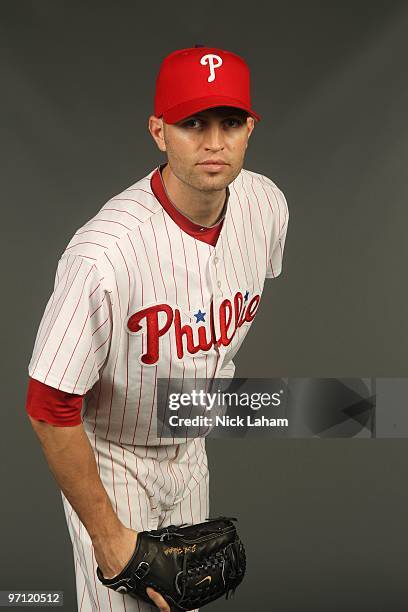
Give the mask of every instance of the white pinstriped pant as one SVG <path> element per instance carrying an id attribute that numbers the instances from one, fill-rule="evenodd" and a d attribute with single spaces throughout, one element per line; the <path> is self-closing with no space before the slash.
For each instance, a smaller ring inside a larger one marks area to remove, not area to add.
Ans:
<path id="1" fill-rule="evenodd" d="M 136 446 L 116 443 L 99 438 L 85 429 L 94 452 L 101 480 L 122 523 L 127 527 L 139 531 L 154 529 L 171 524 L 203 522 L 209 515 L 209 474 L 204 438 L 191 439 L 184 443 L 166 446 Z M 78 612 L 157 612 L 156 606 L 109 589 L 100 583 L 96 575 L 96 562 L 91 539 L 76 513 L 61 491 L 66 519 L 73 547 L 78 608 Z"/>

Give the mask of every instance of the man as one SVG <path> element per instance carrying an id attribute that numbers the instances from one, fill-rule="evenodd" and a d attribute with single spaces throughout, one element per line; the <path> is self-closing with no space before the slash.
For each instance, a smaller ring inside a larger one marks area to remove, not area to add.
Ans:
<path id="1" fill-rule="evenodd" d="M 174 52 L 164 59 L 156 83 L 155 112 L 149 119 L 149 131 L 168 161 L 109 201 L 75 233 L 58 262 L 54 290 L 45 309 L 30 362 L 27 412 L 60 488 L 74 554 L 78 609 L 83 611 L 108 610 L 146 611 L 155 607 L 104 587 L 95 576 L 97 563 L 106 579 L 118 574 L 134 552 L 138 532 L 173 524 L 202 522 L 209 516 L 208 469 L 204 438 L 163 438 L 157 430 L 157 380 L 233 377 L 235 368 L 233 360 L 255 317 L 266 278 L 274 278 L 280 273 L 289 213 L 283 193 L 269 178 L 243 169 L 244 155 L 258 115 L 251 109 L 248 65 L 238 56 L 223 50 L 199 46 Z M 149 595 L 160 610 L 170 611 L 162 595 L 149 588 Z"/>

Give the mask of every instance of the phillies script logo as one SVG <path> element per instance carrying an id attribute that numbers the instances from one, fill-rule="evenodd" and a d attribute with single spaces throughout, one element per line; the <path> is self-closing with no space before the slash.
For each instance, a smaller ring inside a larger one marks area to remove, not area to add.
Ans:
<path id="1" fill-rule="evenodd" d="M 230 299 L 224 299 L 219 306 L 218 315 L 220 334 L 219 338 L 216 337 L 214 325 L 214 312 L 213 301 L 210 306 L 210 338 L 207 337 L 207 328 L 203 325 L 193 327 L 189 324 L 182 324 L 180 310 L 165 303 L 151 305 L 135 313 L 128 318 L 126 328 L 129 333 L 139 333 L 143 328 L 142 322 L 147 332 L 147 339 L 146 352 L 141 355 L 140 359 L 143 364 L 152 365 L 158 362 L 160 356 L 159 345 L 159 339 L 167 334 L 173 325 L 174 329 L 178 359 L 182 359 L 185 353 L 182 337 L 186 337 L 186 351 L 192 355 L 200 351 L 207 351 L 213 346 L 229 345 L 236 332 L 245 322 L 249 323 L 254 319 L 260 300 L 260 294 L 255 295 L 247 304 L 248 292 L 243 296 L 241 292 L 237 292 L 232 303 Z M 205 322 L 206 313 L 200 311 L 195 315 L 197 319 Z M 160 314 L 162 321 L 161 325 L 159 321 Z"/>

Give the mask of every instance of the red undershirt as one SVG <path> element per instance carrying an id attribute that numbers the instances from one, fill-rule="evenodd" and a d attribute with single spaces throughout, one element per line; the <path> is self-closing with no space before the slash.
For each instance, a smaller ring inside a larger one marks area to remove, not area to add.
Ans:
<path id="1" fill-rule="evenodd" d="M 84 395 L 71 394 L 47 385 L 35 379 L 29 377 L 26 402 L 26 412 L 34 419 L 47 422 L 57 427 L 75 426 L 82 423 L 81 414 Z M 211 245 L 215 246 L 222 228 L 227 204 L 229 197 L 228 187 L 226 201 L 221 220 L 211 227 L 204 227 L 192 221 L 176 208 L 169 198 L 165 188 L 161 173 L 165 165 L 165 163 L 155 170 L 151 178 L 151 188 L 155 196 L 166 212 L 181 229 L 195 238 Z"/>

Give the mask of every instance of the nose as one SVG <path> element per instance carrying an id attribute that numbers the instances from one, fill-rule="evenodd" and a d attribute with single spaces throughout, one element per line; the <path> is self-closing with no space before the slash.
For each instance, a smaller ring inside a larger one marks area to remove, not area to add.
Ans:
<path id="1" fill-rule="evenodd" d="M 208 126 L 205 137 L 205 149 L 209 151 L 218 151 L 223 150 L 224 146 L 222 128 L 223 127 L 217 124 L 213 124 Z"/>

